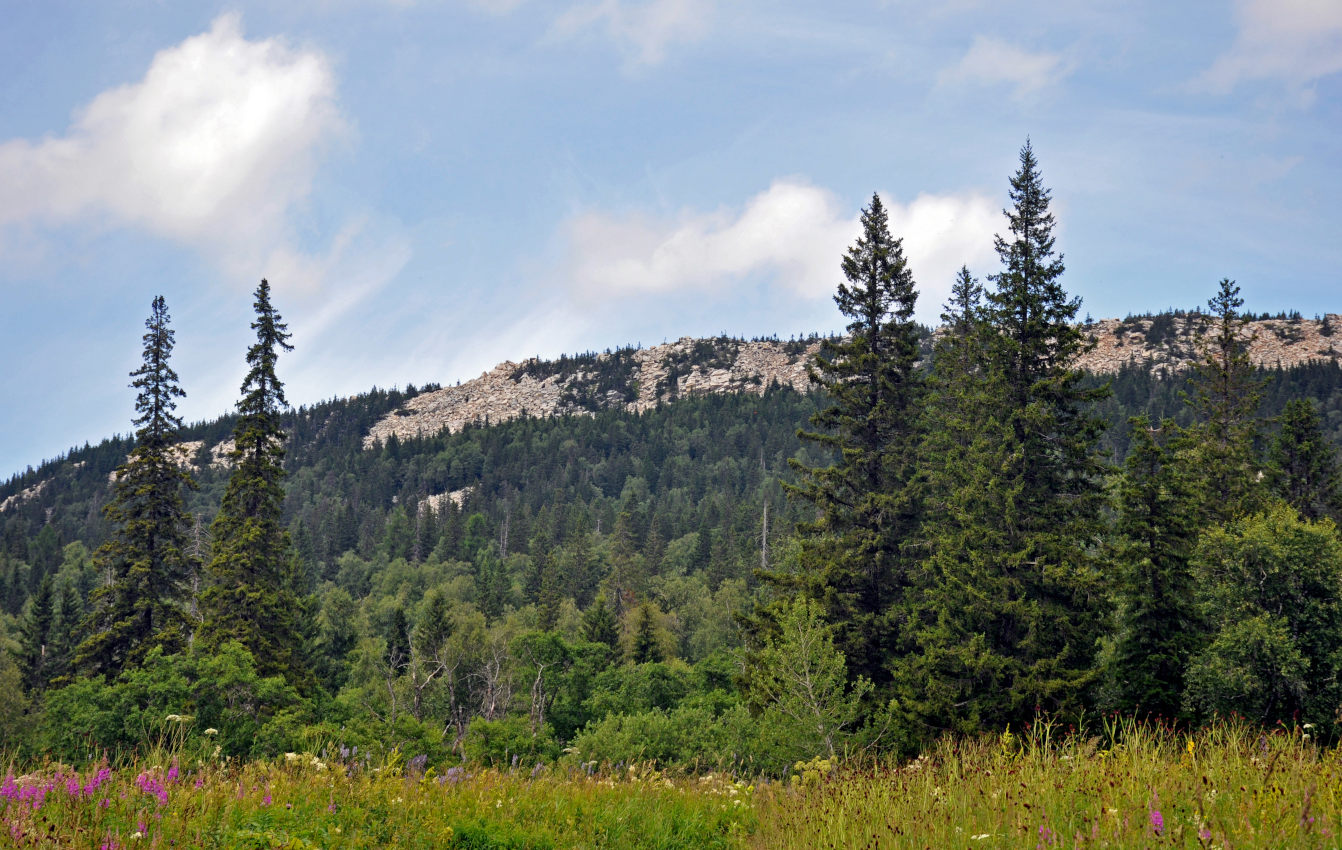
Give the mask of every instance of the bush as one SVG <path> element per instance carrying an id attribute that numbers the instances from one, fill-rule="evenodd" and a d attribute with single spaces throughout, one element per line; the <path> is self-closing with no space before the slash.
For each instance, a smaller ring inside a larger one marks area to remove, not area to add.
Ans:
<path id="1" fill-rule="evenodd" d="M 526 718 L 510 717 L 492 721 L 477 719 L 471 723 L 462 742 L 463 752 L 469 761 L 480 764 L 499 767 L 515 766 L 519 764 L 531 765 L 539 762 L 552 763 L 559 755 L 559 747 L 548 724 L 542 726 L 538 732 L 533 734 Z"/>

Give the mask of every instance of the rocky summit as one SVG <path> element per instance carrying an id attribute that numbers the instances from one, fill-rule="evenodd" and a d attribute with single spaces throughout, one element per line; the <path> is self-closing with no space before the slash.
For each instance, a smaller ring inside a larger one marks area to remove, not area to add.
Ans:
<path id="1" fill-rule="evenodd" d="M 533 359 L 518 363 L 506 361 L 470 381 L 420 394 L 372 426 L 363 443 L 368 448 L 395 435 L 400 440 L 460 430 L 467 425 L 496 424 L 526 415 L 544 417 L 619 409 L 637 413 L 684 396 L 731 392 L 763 393 L 771 384 L 807 390 L 806 362 L 819 350 L 819 341 L 738 340 L 729 338 L 685 339 L 644 349 L 627 349 L 548 361 Z M 1101 320 L 1085 324 L 1095 343 L 1076 365 L 1097 374 L 1112 374 L 1127 366 L 1147 367 L 1154 372 L 1183 370 L 1197 355 L 1201 335 L 1210 332 L 1210 319 L 1201 313 L 1169 314 Z M 1321 320 L 1290 317 L 1252 321 L 1245 329 L 1252 361 L 1265 368 L 1288 367 L 1318 360 L 1340 362 L 1333 329 L 1342 330 L 1342 315 L 1329 314 Z"/>

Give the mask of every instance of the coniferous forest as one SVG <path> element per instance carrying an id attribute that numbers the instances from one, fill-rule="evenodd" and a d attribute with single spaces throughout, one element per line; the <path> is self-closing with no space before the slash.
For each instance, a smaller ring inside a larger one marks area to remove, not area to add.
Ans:
<path id="1" fill-rule="evenodd" d="M 1136 365 L 1103 379 L 1073 365 L 1089 344 L 1079 299 L 1068 291 L 1050 192 L 1028 142 L 1010 183 L 995 272 L 981 279 L 962 269 L 935 333 L 915 322 L 919 281 L 877 195 L 862 212 L 862 235 L 838 261 L 836 304 L 848 325 L 809 364 L 812 390 L 691 396 L 645 411 L 523 419 L 363 447 L 370 426 L 427 388 L 406 387 L 291 409 L 282 376 L 290 335 L 266 280 L 256 289 L 248 370 L 233 416 L 198 424 L 180 420 L 169 305 L 153 298 L 136 372 L 134 434 L 78 448 L 6 483 L 0 522 L 0 739 L 16 758 L 82 763 L 159 744 L 170 716 L 175 734 L 241 760 L 330 747 L 449 766 L 650 764 L 778 777 L 811 759 L 919 754 L 953 739 L 1027 728 L 1043 719 L 1080 726 L 1106 715 L 1156 719 L 1187 731 L 1233 715 L 1255 728 L 1304 727 L 1331 741 L 1342 706 L 1341 372 L 1331 361 L 1277 371 L 1257 368 L 1247 358 L 1244 301 L 1234 280 L 1210 281 L 1195 364 L 1171 375 Z"/>

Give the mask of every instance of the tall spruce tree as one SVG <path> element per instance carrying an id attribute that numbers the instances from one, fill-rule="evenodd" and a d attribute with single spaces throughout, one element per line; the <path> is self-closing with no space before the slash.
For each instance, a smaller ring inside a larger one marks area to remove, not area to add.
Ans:
<path id="1" fill-rule="evenodd" d="M 981 362 L 969 336 L 968 356 L 941 355 L 939 392 L 929 407 L 930 421 L 951 420 L 957 440 L 923 452 L 928 497 L 926 539 L 929 552 L 918 596 L 915 659 L 900 689 L 910 708 L 929 729 L 973 729 L 1026 720 L 1036 711 L 1071 712 L 1079 709 L 1094 678 L 1094 657 L 1105 600 L 1094 555 L 1103 527 L 1105 465 L 1095 449 L 1103 425 L 1090 409 L 1107 391 L 1084 388 L 1074 362 L 1089 342 L 1073 323 L 1080 303 L 1062 288 L 1063 260 L 1055 251 L 1054 216 L 1029 142 L 1020 151 L 1020 168 L 1011 180 L 1012 209 L 1005 211 L 1010 233 L 995 240 L 1003 270 L 990 278 Z"/>
<path id="2" fill-rule="evenodd" d="M 1275 492 L 1292 506 L 1306 519 L 1317 520 L 1326 516 L 1338 519 L 1342 511 L 1342 478 L 1339 474 L 1337 451 L 1324 436 L 1320 416 L 1311 399 L 1291 399 L 1286 405 L 1279 419 L 1280 429 L 1272 443 L 1269 455 L 1272 471 L 1270 478 Z"/>
<path id="3" fill-rule="evenodd" d="M 213 555 L 207 570 L 211 582 L 200 598 L 204 619 L 200 636 L 206 646 L 216 646 L 233 639 L 251 651 L 260 675 L 281 675 L 302 689 L 314 681 L 302 658 L 301 600 L 297 588 L 300 572 L 288 535 L 281 522 L 284 493 L 282 485 L 285 434 L 279 418 L 288 403 L 274 369 L 280 350 L 291 350 L 287 328 L 272 305 L 269 282 L 263 278 L 254 295 L 256 341 L 245 355 L 249 370 L 242 385 L 230 459 L 234 468 L 212 527 Z"/>
<path id="4" fill-rule="evenodd" d="M 110 580 L 91 594 L 91 608 L 84 627 L 87 635 L 75 652 L 75 666 L 85 673 L 115 675 L 128 666 L 137 666 L 151 647 L 161 647 L 166 654 L 184 647 L 191 626 L 186 607 L 189 595 L 188 581 L 193 569 L 190 533 L 193 521 L 183 502 L 182 489 L 196 487 L 177 447 L 182 420 L 175 414 L 176 400 L 185 395 L 169 362 L 176 339 L 163 296 L 154 298 L 143 338 L 143 364 L 131 374 L 137 394 L 136 445 L 126 463 L 116 470 L 113 496 L 103 513 L 116 528 L 113 537 L 95 552 L 94 563 Z"/>
<path id="5" fill-rule="evenodd" d="M 1118 492 L 1118 525 L 1115 552 L 1117 568 L 1118 632 L 1109 672 L 1110 707 L 1127 712 L 1143 712 L 1174 719 L 1181 714 L 1185 672 L 1191 658 L 1204 646 L 1207 629 L 1199 614 L 1192 562 L 1203 521 L 1198 479 L 1181 463 L 1183 434 L 1168 419 L 1156 430 L 1144 415 L 1130 420 L 1132 443 Z M 1168 447 L 1157 441 L 1163 433 L 1173 445 Z"/>
<path id="6" fill-rule="evenodd" d="M 1264 383 L 1250 360 L 1248 348 L 1251 337 L 1246 328 L 1250 319 L 1241 312 L 1240 288 L 1231 279 L 1220 280 L 1217 294 L 1208 302 L 1212 323 L 1212 333 L 1199 336 L 1200 357 L 1193 365 L 1194 394 L 1189 398 L 1197 419 L 1187 435 L 1194 468 L 1203 476 L 1207 510 L 1215 521 L 1234 519 L 1263 508 L 1266 494 L 1255 444 L 1261 428 L 1257 415 Z"/>
<path id="7" fill-rule="evenodd" d="M 918 503 L 911 487 L 916 446 L 915 411 L 924 391 L 917 367 L 920 330 L 912 318 L 918 293 L 899 238 L 890 235 L 887 212 L 876 194 L 861 216 L 862 234 L 844 255 L 841 266 L 846 281 L 839 284 L 835 300 L 841 313 L 849 319 L 846 338 L 826 340 L 808 372 L 812 383 L 824 391 L 832 403 L 811 418 L 817 430 L 799 432 L 800 437 L 832 452 L 834 464 L 815 468 L 791 460 L 801 479 L 789 492 L 816 506 L 817 519 L 799 525 L 802 539 L 800 590 L 819 601 L 835 630 L 836 644 L 847 659 L 850 678 L 867 677 L 879 689 L 889 683 L 888 660 L 896 651 L 904 615 L 904 596 L 912 560 L 906 549 L 917 525 Z"/>

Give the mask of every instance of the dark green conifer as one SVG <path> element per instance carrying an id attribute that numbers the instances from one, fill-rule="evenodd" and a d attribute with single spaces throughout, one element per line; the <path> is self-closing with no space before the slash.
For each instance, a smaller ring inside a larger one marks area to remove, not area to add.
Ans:
<path id="1" fill-rule="evenodd" d="M 250 325 L 257 338 L 246 354 L 249 369 L 242 386 L 230 460 L 234 467 L 218 513 L 212 525 L 213 557 L 207 568 L 211 583 L 200 598 L 204 619 L 200 637 L 208 648 L 236 639 L 251 652 L 261 675 L 282 675 L 294 685 L 307 688 L 314 680 L 302 657 L 302 609 L 297 589 L 299 571 L 288 534 L 281 523 L 284 494 L 282 483 L 285 433 L 279 419 L 288 402 L 274 368 L 280 350 L 292 350 L 286 326 L 270 301 L 270 285 L 263 278 L 255 293 L 256 320 Z"/>
<path id="2" fill-rule="evenodd" d="M 1181 714 L 1185 671 L 1190 660 L 1205 642 L 1206 627 L 1199 616 L 1192 563 L 1203 518 L 1198 510 L 1203 501 L 1197 491 L 1198 482 L 1180 463 L 1177 443 L 1182 437 L 1171 421 L 1164 422 L 1158 432 L 1144 416 L 1131 419 L 1132 444 L 1119 488 L 1116 555 L 1119 609 L 1118 634 L 1110 671 L 1112 707 L 1125 712 L 1151 714 L 1173 719 Z M 1174 451 L 1156 441 L 1159 431 L 1172 436 Z"/>
<path id="3" fill-rule="evenodd" d="M 1264 380 L 1259 377 L 1249 357 L 1249 317 L 1240 312 L 1244 302 L 1234 281 L 1221 279 L 1217 295 L 1208 301 L 1214 332 L 1199 339 L 1200 357 L 1193 367 L 1194 394 L 1189 398 L 1198 419 L 1188 432 L 1192 466 L 1204 479 L 1206 508 L 1214 520 L 1223 521 L 1250 514 L 1264 507 L 1265 489 L 1255 445 L 1261 427 L 1257 416 Z"/>
<path id="4" fill-rule="evenodd" d="M 635 664 L 653 663 L 664 661 L 664 656 L 658 632 L 658 618 L 650 603 L 644 602 L 633 610 L 632 636 L 630 644 L 630 661 Z"/>
<path id="5" fill-rule="evenodd" d="M 881 688 L 890 681 L 886 661 L 896 653 L 912 559 L 907 548 L 918 524 L 918 502 L 909 483 L 913 480 L 916 434 L 914 414 L 922 394 L 922 381 L 915 367 L 919 356 L 919 329 L 912 317 L 917 295 L 900 239 L 890 234 L 887 214 L 877 194 L 862 214 L 862 234 L 842 259 L 845 282 L 840 284 L 834 301 L 849 320 L 846 339 L 825 340 L 813 365 L 807 368 L 812 382 L 826 393 L 831 403 L 811 419 L 817 430 L 799 432 L 800 437 L 832 452 L 834 464 L 813 468 L 793 459 L 801 480 L 789 492 L 815 505 L 817 520 L 799 525 L 803 540 L 801 590 L 821 603 L 828 621 L 835 626 L 836 644 L 848 660 L 849 677 L 865 676 Z"/>
<path id="6" fill-rule="evenodd" d="M 186 609 L 190 577 L 195 567 L 190 553 L 192 518 L 183 505 L 182 489 L 196 487 L 176 447 L 182 420 L 175 414 L 176 399 L 185 395 L 169 362 L 175 341 L 164 297 L 154 298 L 144 337 L 143 364 L 131 374 L 136 394 L 136 445 L 126 463 L 116 470 L 113 497 L 103 512 L 117 530 L 94 554 L 95 565 L 108 582 L 92 592 L 84 639 L 75 652 L 75 664 L 82 672 L 114 676 L 129 666 L 137 666 L 151 648 L 160 647 L 167 654 L 184 647 L 191 625 Z"/>
<path id="7" fill-rule="evenodd" d="M 1305 519 L 1314 520 L 1327 516 L 1337 519 L 1342 510 L 1342 479 L 1339 474 L 1336 450 L 1323 435 L 1321 419 L 1313 402 L 1308 399 L 1293 399 L 1288 401 L 1279 419 L 1281 428 L 1273 440 L 1269 458 L 1272 469 L 1271 482 L 1276 493 L 1295 508 Z"/>
<path id="8" fill-rule="evenodd" d="M 1038 710 L 1069 713 L 1080 709 L 1095 676 L 1094 653 L 1104 618 L 1105 596 L 1094 554 L 1103 531 L 1105 465 L 1095 448 L 1103 425 L 1091 408 L 1108 390 L 1083 388 L 1075 360 L 1089 343 L 1073 322 L 1080 304 L 1062 288 L 1063 260 L 1055 251 L 1054 216 L 1029 142 L 1020 152 L 1020 168 L 1011 179 L 1008 235 L 995 241 L 1003 269 L 993 277 L 982 318 L 986 326 L 981 344 L 973 311 L 963 308 L 962 331 L 943 344 L 935 371 L 940 390 L 930 406 L 928 432 L 952 424 L 923 454 L 928 500 L 925 537 L 929 551 L 918 596 L 914 672 L 904 674 L 901 689 L 928 728 L 976 729 L 1026 721 Z M 970 302 L 971 284 L 962 273 L 960 301 Z"/>
<path id="9" fill-rule="evenodd" d="M 48 575 L 40 582 L 36 592 L 30 599 L 20 630 L 20 667 L 23 685 L 29 690 L 44 690 L 52 678 L 50 659 L 54 620 L 53 587 L 52 577 Z"/>
<path id="10" fill-rule="evenodd" d="M 582 634 L 585 641 L 603 644 L 613 653 L 619 642 L 618 622 L 604 594 L 598 594 L 588 609 L 584 612 L 582 620 Z"/>

